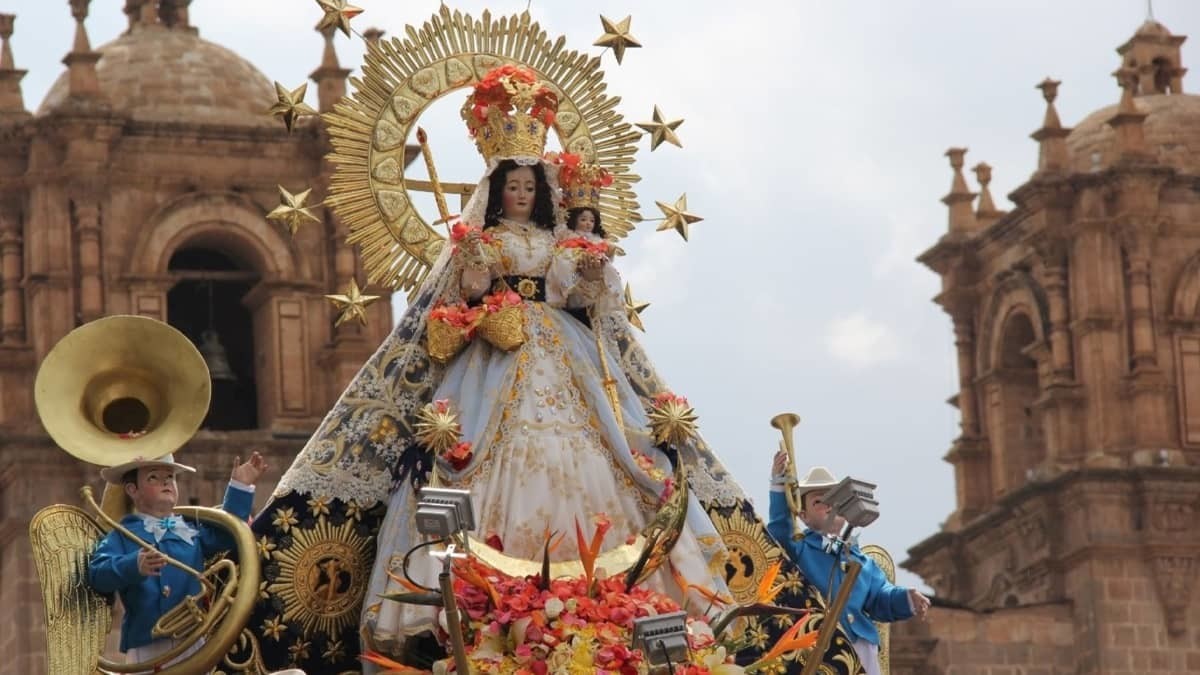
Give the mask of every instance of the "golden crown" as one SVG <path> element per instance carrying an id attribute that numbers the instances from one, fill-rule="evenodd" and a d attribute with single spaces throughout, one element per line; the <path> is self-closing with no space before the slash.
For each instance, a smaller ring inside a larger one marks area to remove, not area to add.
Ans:
<path id="1" fill-rule="evenodd" d="M 489 70 L 478 83 L 462 108 L 461 113 L 480 152 L 489 163 L 494 157 L 541 156 L 545 145 L 547 130 L 554 122 L 558 104 L 557 96 L 529 70 L 511 64 Z"/>
<path id="2" fill-rule="evenodd" d="M 614 178 L 607 170 L 595 164 L 584 163 L 579 155 L 565 152 L 547 154 L 546 159 L 558 167 L 558 181 L 563 193 L 564 207 L 568 209 L 579 208 L 599 209 L 600 190 L 612 184 Z"/>

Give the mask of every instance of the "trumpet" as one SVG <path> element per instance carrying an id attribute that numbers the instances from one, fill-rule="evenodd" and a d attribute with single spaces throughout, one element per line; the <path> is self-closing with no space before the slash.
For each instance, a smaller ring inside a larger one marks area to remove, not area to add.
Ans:
<path id="1" fill-rule="evenodd" d="M 801 508 L 796 496 L 796 489 L 799 483 L 796 470 L 793 436 L 795 427 L 800 423 L 800 417 L 794 413 L 781 413 L 771 418 L 770 425 L 782 432 L 781 448 L 786 451 L 787 459 L 785 470 L 786 481 L 784 491 L 791 517 L 792 539 L 799 541 L 803 536 L 803 531 L 797 525 L 796 519 L 798 518 Z"/>

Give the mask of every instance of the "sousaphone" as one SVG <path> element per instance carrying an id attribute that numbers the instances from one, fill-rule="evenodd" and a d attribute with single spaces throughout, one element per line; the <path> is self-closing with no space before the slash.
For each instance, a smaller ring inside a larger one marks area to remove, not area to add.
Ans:
<path id="1" fill-rule="evenodd" d="M 114 663 L 101 656 L 112 621 L 108 601 L 86 585 L 86 566 L 98 540 L 114 527 L 140 544 L 147 545 L 116 522 L 128 511 L 124 493 L 113 486 L 105 490 L 103 509 L 93 501 L 90 486 L 80 489 L 84 503 L 95 513 L 70 505 L 53 505 L 39 511 L 30 523 L 30 536 L 46 609 L 49 672 L 64 675 L 90 675 L 100 669 L 112 672 L 154 671 L 166 675 L 193 675 L 210 671 L 235 644 L 251 613 L 260 581 L 260 568 L 252 534 L 244 522 L 219 508 L 177 507 L 180 515 L 227 529 L 235 542 L 237 563 L 224 559 L 200 572 L 170 558 L 169 563 L 193 573 L 201 583 L 202 593 L 188 598 L 161 618 L 152 631 L 156 637 L 172 637 L 180 641 L 174 649 L 154 660 L 140 663 Z M 193 437 L 207 413 L 211 391 L 208 368 L 190 339 L 165 323 L 141 316 L 111 316 L 91 322 L 67 334 L 48 354 L 39 369 L 35 384 L 35 403 L 44 428 L 62 449 L 83 461 L 112 467 L 141 457 L 156 458 L 175 451 Z M 203 645 L 184 661 L 167 667 L 162 665 L 204 639 Z"/>

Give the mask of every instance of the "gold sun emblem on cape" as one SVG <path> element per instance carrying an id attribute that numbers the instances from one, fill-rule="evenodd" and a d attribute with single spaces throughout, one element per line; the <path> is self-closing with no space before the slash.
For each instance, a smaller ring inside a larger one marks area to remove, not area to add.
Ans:
<path id="1" fill-rule="evenodd" d="M 337 527 L 321 515 L 312 529 L 292 528 L 293 542 L 291 546 L 272 551 L 270 557 L 280 565 L 280 574 L 267 590 L 283 598 L 286 608 L 283 622 L 300 625 L 307 636 L 318 630 L 330 636 L 357 622 L 359 617 L 359 601 L 363 596 L 370 571 L 368 557 L 370 541 L 355 532 L 355 519 L 349 519 Z"/>
<path id="2" fill-rule="evenodd" d="M 781 555 L 780 549 L 771 542 L 761 522 L 749 520 L 740 510 L 735 510 L 728 517 L 714 510 L 710 512 L 714 526 L 723 539 L 729 555 L 725 568 L 726 583 L 735 600 L 740 604 L 754 604 L 758 584 L 764 573 Z"/>
<path id="3" fill-rule="evenodd" d="M 336 166 L 327 202 L 349 228 L 348 243 L 360 245 L 368 282 L 410 291 L 423 280 L 445 244 L 445 237 L 416 210 L 408 191 L 418 187 L 405 177 L 407 141 L 422 112 L 444 95 L 456 96 L 493 68 L 505 64 L 518 64 L 535 72 L 558 96 L 559 106 L 554 126 L 562 147 L 607 170 L 615 180 L 601 194 L 599 207 L 607 232 L 618 238 L 627 235 L 641 219 L 632 185 L 641 179 L 631 172 L 640 133 L 615 110 L 619 99 L 607 95 L 599 58 L 564 48 L 565 38 L 552 39 L 527 13 L 495 19 L 486 9 L 478 20 L 445 6 L 419 29 L 409 27 L 404 37 L 369 45 L 363 75 L 353 96 L 342 99 L 333 111 L 323 115 L 334 149 L 329 158 Z"/>

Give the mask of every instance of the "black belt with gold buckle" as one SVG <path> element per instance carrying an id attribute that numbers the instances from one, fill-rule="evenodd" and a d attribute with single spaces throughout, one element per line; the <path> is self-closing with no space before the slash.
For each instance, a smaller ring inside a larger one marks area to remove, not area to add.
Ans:
<path id="1" fill-rule="evenodd" d="M 493 292 L 510 289 L 520 295 L 524 300 L 538 302 L 545 302 L 546 296 L 545 278 L 519 275 L 507 275 L 497 279 L 493 286 Z"/>

